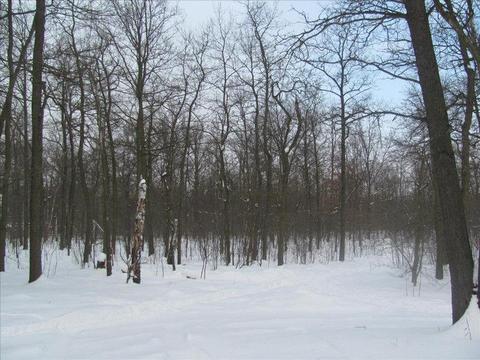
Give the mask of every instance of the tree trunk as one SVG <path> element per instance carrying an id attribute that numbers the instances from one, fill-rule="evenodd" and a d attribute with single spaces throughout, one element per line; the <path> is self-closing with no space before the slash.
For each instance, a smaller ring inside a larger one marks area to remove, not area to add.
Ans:
<path id="1" fill-rule="evenodd" d="M 67 128 L 66 119 L 67 115 L 66 110 L 66 96 L 65 92 L 66 92 L 65 84 L 62 84 L 61 107 L 61 119 L 62 141 L 61 176 L 60 212 L 60 250 L 63 250 L 66 246 L 66 232 L 68 220 L 67 212 L 68 212 L 67 206 L 68 190 L 68 156 L 67 133 Z"/>
<path id="2" fill-rule="evenodd" d="M 43 84 L 42 78 L 45 23 L 45 0 L 36 0 L 35 27 L 35 39 L 33 55 L 32 84 L 32 154 L 31 181 L 30 222 L 30 257 L 29 280 L 30 283 L 38 279 L 42 273 L 42 258 L 41 254 L 42 240 L 43 187 L 42 178 L 42 160 L 43 148 L 42 144 L 43 124 L 42 92 Z"/>
<path id="3" fill-rule="evenodd" d="M 253 230 L 253 236 L 252 241 L 254 241 L 252 252 L 251 260 L 257 260 L 258 256 L 258 243 L 261 226 L 261 196 L 263 185 L 261 165 L 260 154 L 260 135 L 259 112 L 260 110 L 258 96 L 255 91 L 255 115 L 254 120 L 255 142 L 254 146 L 255 176 L 255 186 L 253 204 L 254 211 L 253 212 L 254 219 Z M 266 249 L 264 249 L 262 244 L 262 259 L 266 258 Z"/>
<path id="4" fill-rule="evenodd" d="M 0 139 L 4 129 L 4 125 L 9 119 L 11 115 L 11 109 L 14 92 L 14 89 L 21 66 L 24 62 L 26 53 L 29 46 L 35 30 L 36 30 L 35 18 L 26 40 L 22 45 L 20 51 L 19 60 L 15 68 L 14 66 L 13 59 L 13 49 L 14 45 L 13 42 L 14 38 L 13 27 L 13 18 L 12 1 L 8 0 L 7 10 L 8 32 L 7 59 L 9 76 L 7 92 L 5 98 L 0 114 Z"/>
<path id="5" fill-rule="evenodd" d="M 80 102 L 79 106 L 80 116 L 80 128 L 78 154 L 77 156 L 80 184 L 84 200 L 85 212 L 85 239 L 83 257 L 83 266 L 88 263 L 91 254 L 92 242 L 92 230 L 93 220 L 91 199 L 87 183 L 86 172 L 84 160 L 84 152 L 87 127 L 86 120 L 86 101 L 84 77 L 85 75 L 85 68 L 81 61 L 80 54 L 76 45 L 75 32 L 75 28 L 73 27 L 70 34 L 71 40 L 71 49 L 75 58 L 75 63 L 77 72 L 79 89 L 80 91 Z"/>
<path id="6" fill-rule="evenodd" d="M 466 99 L 465 118 L 462 127 L 461 137 L 462 141 L 461 158 L 461 185 L 462 197 L 465 209 L 468 210 L 468 205 L 470 181 L 470 143 L 469 134 L 472 123 L 475 97 L 475 74 L 474 70 L 465 65 L 467 76 L 467 86 Z"/>
<path id="7" fill-rule="evenodd" d="M 173 173 L 174 169 L 175 145 L 174 147 L 175 139 L 175 131 L 177 120 L 175 117 L 171 126 L 169 140 L 169 149 L 167 154 L 166 169 L 164 174 L 162 174 L 162 180 L 164 185 L 165 195 L 165 210 L 166 214 L 164 234 L 165 255 L 167 258 L 167 264 L 172 265 L 173 270 L 175 270 L 175 264 L 174 257 L 175 253 L 173 245 L 174 216 L 172 196 L 174 181 L 174 175 Z"/>
<path id="8" fill-rule="evenodd" d="M 231 262 L 231 258 L 230 221 L 230 191 L 228 185 L 228 180 L 226 172 L 225 160 L 224 149 L 224 143 L 222 142 L 220 146 L 220 152 L 219 156 L 220 166 L 220 176 L 222 195 L 223 206 L 222 207 L 223 226 L 222 237 L 222 241 L 224 249 L 225 265 L 229 265 Z"/>
<path id="9" fill-rule="evenodd" d="M 108 166 L 108 160 L 106 147 L 105 140 L 105 131 L 103 126 L 98 130 L 102 133 L 100 134 L 101 138 L 100 140 L 101 148 L 102 176 L 102 185 L 103 215 L 102 213 L 104 230 L 103 237 L 103 251 L 106 255 L 105 264 L 107 276 L 110 276 L 112 273 L 112 261 L 111 228 L 111 210 L 109 209 L 110 189 L 110 182 Z"/>
<path id="10" fill-rule="evenodd" d="M 0 199 L 1 207 L 0 232 L 0 272 L 5 271 L 6 239 L 6 232 L 8 211 L 9 199 L 9 188 L 12 159 L 12 146 L 11 125 L 12 121 L 11 116 L 11 109 L 8 109 L 5 125 L 5 156 L 2 192 Z"/>
<path id="11" fill-rule="evenodd" d="M 9 187 L 12 158 L 12 140 L 11 131 L 12 115 L 11 111 L 12 103 L 14 78 L 13 67 L 13 17 L 12 0 L 8 0 L 8 37 L 7 58 L 9 77 L 9 93 L 2 108 L 0 130 L 0 136 L 4 125 L 5 127 L 5 156 L 3 180 L 0 198 L 0 207 L 1 205 L 0 215 L 0 272 L 5 271 L 6 239 L 6 232 L 8 211 L 9 199 Z"/>
<path id="12" fill-rule="evenodd" d="M 153 230 L 152 207 L 151 195 L 153 186 L 152 187 L 153 178 L 152 180 L 153 175 L 152 162 L 153 161 L 152 154 L 148 154 L 147 159 L 147 176 L 146 180 L 147 184 L 147 188 L 149 189 L 149 197 L 150 201 L 146 202 L 146 214 L 150 214 L 146 217 L 145 226 L 145 236 L 147 241 L 148 249 L 148 256 L 154 255 L 155 251 L 154 235 Z"/>
<path id="13" fill-rule="evenodd" d="M 432 41 L 429 24 L 424 1 L 414 0 L 406 0 L 407 20 L 411 36 L 426 114 L 433 171 L 433 175 L 437 182 L 440 205 L 447 243 L 447 251 L 451 277 L 452 299 L 452 319 L 454 323 L 460 319 L 468 307 L 471 298 L 473 281 L 473 262 L 467 229 L 464 209 L 450 136 L 450 129 L 445 101 Z"/>
<path id="14" fill-rule="evenodd" d="M 265 160 L 266 182 L 266 186 L 264 200 L 262 235 L 262 260 L 266 260 L 268 247 L 267 243 L 268 237 L 270 234 L 271 208 L 273 187 L 272 182 L 273 184 L 273 158 L 269 144 L 270 138 L 270 67 L 263 43 L 263 39 L 259 35 L 257 30 L 256 35 L 260 47 L 262 58 L 262 62 L 265 74 L 264 107 L 264 114 L 262 134 L 263 140 L 263 151 Z"/>
<path id="15" fill-rule="evenodd" d="M 84 161 L 84 151 L 86 132 L 85 100 L 85 95 L 82 77 L 84 72 L 79 71 L 80 99 L 80 117 L 81 121 L 80 128 L 80 134 L 78 154 L 78 163 L 80 183 L 84 200 L 86 220 L 84 224 L 85 226 L 85 238 L 83 258 L 83 265 L 87 264 L 91 255 L 92 239 L 92 229 L 93 219 L 91 207 L 91 198 L 90 196 L 86 178 L 86 171 Z"/>
<path id="16" fill-rule="evenodd" d="M 75 208 L 75 202 L 76 180 L 76 169 L 74 140 L 73 127 L 73 121 L 70 111 L 67 118 L 67 127 L 68 133 L 70 154 L 69 169 L 69 178 L 68 201 L 67 223 L 66 236 L 66 244 L 69 255 L 71 247 L 73 235 L 73 231 Z M 71 103 L 71 98 L 69 100 Z"/>
<path id="17" fill-rule="evenodd" d="M 280 203 L 280 211 L 279 228 L 277 248 L 277 265 L 280 266 L 285 264 L 284 256 L 286 239 L 288 239 L 287 212 L 287 205 L 289 169 L 290 163 L 289 165 L 288 154 L 283 153 L 281 156 L 282 169 L 280 177 L 281 184 Z"/>
<path id="18" fill-rule="evenodd" d="M 442 221 L 442 215 L 440 206 L 438 198 L 439 198 L 438 187 L 435 180 L 432 175 L 433 194 L 434 216 L 434 224 L 436 243 L 436 279 L 440 280 L 444 278 L 443 270 L 443 266 L 448 263 L 447 259 L 446 248 L 446 241 L 443 222 Z"/>
<path id="19" fill-rule="evenodd" d="M 147 134 L 147 139 L 146 143 L 147 145 L 146 152 L 147 150 L 146 159 L 146 179 L 147 187 L 151 194 L 152 190 L 153 164 L 154 158 L 151 149 L 152 136 L 153 126 L 153 114 L 151 113 L 149 117 L 149 122 Z M 146 218 L 145 225 L 145 236 L 147 240 L 148 248 L 148 255 L 150 256 L 155 253 L 153 227 L 152 210 L 152 201 L 148 201 L 146 204 L 146 214 L 149 214 Z M 149 193 L 149 199 L 153 199 L 152 198 Z"/>
<path id="20" fill-rule="evenodd" d="M 265 158 L 266 176 L 266 188 L 265 190 L 263 211 L 264 211 L 263 217 L 262 236 L 262 260 L 267 260 L 268 242 L 268 237 L 270 234 L 270 229 L 271 213 L 270 215 L 272 198 L 273 187 L 272 183 L 273 171 L 273 159 L 272 155 L 270 151 L 269 140 L 269 129 L 268 131 L 269 124 L 267 120 L 264 120 L 263 127 L 263 149 Z M 269 114 L 266 110 L 264 114 Z"/>
<path id="21" fill-rule="evenodd" d="M 340 232 L 339 255 L 339 260 L 344 262 L 345 258 L 345 222 L 346 200 L 346 137 L 347 139 L 346 130 L 346 126 L 345 107 L 343 97 L 341 99 L 341 162 L 340 187 Z"/>
<path id="22" fill-rule="evenodd" d="M 96 82 L 95 75 L 90 72 L 92 92 L 94 94 L 96 115 L 97 125 L 98 129 L 101 170 L 100 169 L 101 177 L 102 193 L 101 197 L 102 201 L 103 244 L 103 252 L 105 255 L 105 265 L 107 277 L 112 274 L 112 257 L 111 234 L 111 221 L 110 196 L 110 179 L 108 159 L 106 139 L 106 125 L 107 119 L 110 115 L 109 106 L 108 102 L 104 96 L 102 104 L 100 93 L 104 93 L 101 81 Z"/>
<path id="23" fill-rule="evenodd" d="M 110 201 L 111 211 L 110 215 L 111 217 L 110 221 L 111 225 L 111 240 L 112 254 L 115 255 L 116 242 L 117 234 L 118 212 L 117 205 L 118 193 L 117 170 L 117 162 L 115 156 L 115 147 L 111 125 L 110 110 L 109 115 L 105 118 L 106 122 L 108 141 L 108 147 L 110 159 L 112 170 L 112 176 L 111 180 L 112 184 L 112 193 Z M 110 105 L 112 104 L 111 95 L 111 90 L 110 83 L 107 90 L 108 94 L 108 100 Z"/>
<path id="24" fill-rule="evenodd" d="M 318 151 L 317 146 L 317 140 L 316 129 L 315 125 L 312 119 L 312 124 L 311 128 L 313 139 L 313 149 L 315 165 L 315 206 L 316 204 L 315 211 L 315 221 L 316 245 L 317 249 L 319 248 L 322 231 L 322 225 L 321 202 L 321 198 L 320 175 L 320 163 Z"/>
<path id="25" fill-rule="evenodd" d="M 305 210 L 307 210 L 308 216 L 307 225 L 308 251 L 311 252 L 313 248 L 313 224 L 314 224 L 312 200 L 312 188 L 310 178 L 309 165 L 309 145 L 308 138 L 309 126 L 308 121 L 305 124 L 305 128 L 303 134 L 303 174 L 305 189 Z"/>
<path id="26" fill-rule="evenodd" d="M 135 221 L 135 228 L 133 236 L 133 242 L 131 251 L 131 261 L 128 269 L 127 284 L 131 277 L 132 281 L 137 284 L 140 284 L 141 280 L 141 255 L 143 239 L 143 233 L 145 217 L 145 198 L 147 189 L 145 180 L 141 179 L 139 184 L 138 197 L 137 209 Z"/>
<path id="27" fill-rule="evenodd" d="M 29 133 L 28 128 L 28 109 L 27 86 L 27 71 L 24 67 L 23 72 L 22 97 L 23 103 L 23 130 L 24 134 L 23 145 L 23 164 L 24 168 L 23 175 L 24 184 L 23 191 L 23 238 L 23 249 L 26 250 L 28 249 L 29 232 L 29 225 L 30 221 L 29 216 L 29 199 L 30 169 L 29 156 L 30 146 L 28 134 Z"/>

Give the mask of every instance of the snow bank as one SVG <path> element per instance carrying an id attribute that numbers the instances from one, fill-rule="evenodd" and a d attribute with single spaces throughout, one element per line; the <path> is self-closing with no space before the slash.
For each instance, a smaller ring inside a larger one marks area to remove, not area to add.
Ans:
<path id="1" fill-rule="evenodd" d="M 463 317 L 447 330 L 448 335 L 454 337 L 461 338 L 465 338 L 474 341 L 480 342 L 480 310 L 477 304 L 477 297 L 472 297 L 468 308 Z"/>

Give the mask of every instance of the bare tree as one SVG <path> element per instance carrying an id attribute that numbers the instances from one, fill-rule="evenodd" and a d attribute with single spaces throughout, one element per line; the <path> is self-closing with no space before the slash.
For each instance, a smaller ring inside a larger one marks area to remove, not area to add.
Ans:
<path id="1" fill-rule="evenodd" d="M 7 51 L 8 86 L 6 95 L 2 107 L 0 115 L 0 140 L 4 131 L 5 158 L 1 192 L 0 244 L 0 272 L 5 270 L 6 229 L 9 203 L 9 188 L 12 157 L 12 103 L 14 94 L 14 90 L 17 79 L 21 69 L 25 62 L 26 53 L 34 33 L 34 23 L 32 26 L 25 41 L 21 45 L 18 62 L 14 64 L 14 18 L 12 1 L 8 0 L 7 5 L 8 38 Z"/>
<path id="2" fill-rule="evenodd" d="M 349 133 L 349 125 L 365 115 L 366 111 L 365 104 L 368 98 L 367 93 L 370 87 L 368 80 L 364 75 L 358 76 L 360 66 L 357 61 L 361 52 L 360 33 L 349 26 L 341 27 L 331 27 L 325 37 L 307 45 L 315 55 L 307 57 L 301 57 L 303 61 L 317 71 L 327 80 L 325 85 L 320 79 L 319 90 L 333 96 L 338 100 L 338 106 L 333 110 L 332 117 L 338 120 L 341 132 L 340 141 L 340 186 L 339 223 L 340 227 L 339 260 L 344 262 L 345 256 L 345 232 L 347 197 L 346 150 Z"/>
<path id="3" fill-rule="evenodd" d="M 432 159 L 433 173 L 440 192 L 439 201 L 445 226 L 444 230 L 448 240 L 447 244 L 452 286 L 452 317 L 454 323 L 460 319 L 469 305 L 473 280 L 473 263 L 460 187 L 450 138 L 448 117 L 441 83 L 431 37 L 427 13 L 424 2 L 407 0 L 404 5 L 407 11 L 406 18 L 409 26 L 418 72 L 425 108 L 430 141 L 430 147 Z"/>
<path id="4" fill-rule="evenodd" d="M 444 234 L 447 241 L 448 256 L 452 282 L 452 318 L 455 323 L 464 313 L 470 301 L 473 271 L 473 263 L 466 225 L 464 209 L 449 131 L 449 124 L 446 106 L 431 35 L 428 15 L 423 1 L 407 1 L 403 4 L 393 1 L 384 4 L 373 0 L 364 2 L 344 1 L 330 14 L 313 21 L 310 28 L 301 35 L 301 42 L 314 38 L 320 33 L 337 24 L 356 25 L 362 24 L 366 25 L 365 31 L 370 34 L 380 28 L 386 30 L 397 27 L 400 20 L 406 20 L 409 27 L 410 37 L 414 52 L 419 82 L 426 111 L 426 120 L 428 127 L 434 182 L 436 181 L 438 189 L 438 200 L 444 225 Z"/>
<path id="5" fill-rule="evenodd" d="M 474 2 L 471 0 L 463 1 L 441 0 L 434 0 L 434 6 L 438 12 L 455 32 L 457 34 L 458 40 L 463 52 L 469 52 L 476 64 L 477 70 L 480 76 L 480 44 L 475 25 L 475 13 Z"/>
<path id="6" fill-rule="evenodd" d="M 263 210 L 261 236 L 262 259 L 266 261 L 267 255 L 267 242 L 271 232 L 271 217 L 273 194 L 273 155 L 271 149 L 271 115 L 270 111 L 272 74 L 272 67 L 276 60 L 274 52 L 275 45 L 271 39 L 271 33 L 274 29 L 274 22 L 278 14 L 275 9 L 269 8 L 267 3 L 263 2 L 247 3 L 247 16 L 255 38 L 257 43 L 257 50 L 259 53 L 259 58 L 262 68 L 262 79 L 263 97 L 261 106 L 263 107 L 261 128 L 262 136 L 262 148 L 264 160 L 265 176 L 265 193 L 263 203 Z"/>
<path id="7" fill-rule="evenodd" d="M 186 170 L 187 154 L 191 144 L 191 130 L 194 113 L 200 94 L 207 76 L 205 65 L 205 58 L 209 43 L 209 37 L 208 32 L 204 31 L 198 40 L 190 36 L 185 39 L 191 48 L 190 52 L 192 72 L 191 76 L 194 83 L 192 91 L 191 97 L 188 103 L 185 128 L 183 149 L 180 156 L 180 160 L 179 169 L 180 173 L 179 178 L 179 204 L 177 212 L 177 217 L 178 221 L 177 226 L 177 237 L 176 241 L 177 249 L 177 262 L 181 265 L 182 253 L 182 237 L 184 233 L 184 224 L 186 220 L 186 208 L 185 204 L 186 190 Z"/>
<path id="8" fill-rule="evenodd" d="M 170 7 L 166 1 L 136 0 L 132 2 L 115 1 L 112 3 L 115 16 L 116 29 L 108 28 L 110 32 L 122 64 L 123 78 L 134 96 L 136 104 L 136 116 L 134 121 L 136 157 L 136 182 L 140 181 L 141 178 L 146 179 L 149 191 L 153 190 L 150 183 L 152 162 L 147 160 L 151 150 L 146 148 L 145 127 L 146 119 L 152 119 L 152 114 L 145 114 L 145 101 L 148 96 L 158 95 L 159 91 L 153 87 L 160 82 L 154 80 L 159 77 L 158 73 L 161 68 L 170 68 L 171 55 L 170 47 L 171 28 L 177 10 Z M 148 230 L 149 244 L 149 251 L 153 253 L 153 238 Z M 150 211 L 147 211 L 147 230 L 150 226 Z"/>
<path id="9" fill-rule="evenodd" d="M 36 0 L 35 27 L 35 40 L 34 45 L 32 79 L 33 84 L 32 93 L 32 153 L 30 209 L 30 267 L 29 282 L 33 282 L 41 276 L 42 272 L 42 256 L 41 252 L 42 246 L 43 180 L 42 174 L 43 170 L 42 154 L 43 118 L 43 91 L 44 86 L 42 78 L 43 68 L 44 62 L 43 57 L 45 30 L 45 0 Z"/>
<path id="10" fill-rule="evenodd" d="M 212 56 L 217 70 L 217 77 L 212 79 L 212 84 L 219 95 L 215 101 L 214 115 L 215 117 L 213 139 L 215 146 L 215 154 L 218 167 L 218 182 L 219 184 L 222 219 L 222 227 L 220 247 L 220 251 L 223 255 L 225 264 L 228 265 L 232 262 L 231 247 L 231 182 L 228 175 L 227 162 L 227 141 L 232 129 L 232 115 L 235 99 L 233 99 L 233 89 L 232 89 L 235 71 L 232 65 L 233 59 L 232 37 L 231 24 L 225 22 L 219 9 L 217 14 L 216 29 L 219 38 L 212 44 L 214 52 Z"/>
<path id="11" fill-rule="evenodd" d="M 295 113 L 290 109 L 293 105 L 286 104 L 281 95 L 294 90 L 293 88 L 288 90 L 280 90 L 276 93 L 272 84 L 272 95 L 275 101 L 282 111 L 284 116 L 280 115 L 284 120 L 279 123 L 277 129 L 277 134 L 274 138 L 277 145 L 280 156 L 280 182 L 281 186 L 280 195 L 280 222 L 277 247 L 278 247 L 277 262 L 279 266 L 284 264 L 284 251 L 286 243 L 286 239 L 288 232 L 288 228 L 286 223 L 288 206 L 287 200 L 288 196 L 288 186 L 291 167 L 291 158 L 294 154 L 299 144 L 304 119 L 298 98 L 295 97 L 293 106 Z"/>

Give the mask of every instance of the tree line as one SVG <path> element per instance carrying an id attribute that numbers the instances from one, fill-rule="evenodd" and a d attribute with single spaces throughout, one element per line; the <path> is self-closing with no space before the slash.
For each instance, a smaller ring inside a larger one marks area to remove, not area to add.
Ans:
<path id="1" fill-rule="evenodd" d="M 195 253 L 214 264 L 242 266 L 271 260 L 281 265 L 287 262 L 311 263 L 321 248 L 331 248 L 330 261 L 390 246 L 401 262 L 407 265 L 415 285 L 423 262 L 430 257 L 436 265 L 436 278 L 443 278 L 443 266 L 448 263 L 452 286 L 453 321 L 460 319 L 470 301 L 473 283 L 473 256 L 480 234 L 480 154 L 478 150 L 480 120 L 478 98 L 480 67 L 479 44 L 477 32 L 479 4 L 469 1 L 341 1 L 313 15 L 295 12 L 302 25 L 289 25 L 274 3 L 245 2 L 236 16 L 218 10 L 203 27 L 189 30 L 177 5 L 164 1 L 75 1 L 23 3 L 6 0 L 0 3 L 2 62 L 0 90 L 3 99 L 0 125 L 2 205 L 0 227 L 0 272 L 5 270 L 6 247 L 11 255 L 20 249 L 30 249 L 30 283 L 42 274 L 42 245 L 51 244 L 76 256 L 83 267 L 93 262 L 98 251 L 103 251 L 108 276 L 118 256 L 139 269 L 133 280 L 140 283 L 138 238 L 146 256 L 164 256 L 173 269 Z M 401 104 L 393 105 L 373 96 L 375 81 L 384 76 L 406 85 Z M 147 187 L 144 201 L 137 207 L 140 181 Z"/>

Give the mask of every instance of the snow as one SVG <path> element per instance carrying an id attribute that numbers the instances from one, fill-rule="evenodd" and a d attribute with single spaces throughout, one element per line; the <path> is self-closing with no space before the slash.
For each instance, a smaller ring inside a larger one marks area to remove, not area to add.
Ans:
<path id="1" fill-rule="evenodd" d="M 473 301 L 466 315 L 455 326 L 450 326 L 451 318 L 449 282 L 445 280 L 439 282 L 431 278 L 433 269 L 427 269 L 421 277 L 419 287 L 413 289 L 406 274 L 390 266 L 388 257 L 371 256 L 352 259 L 343 263 L 275 266 L 266 264 L 240 268 L 220 267 L 215 271 L 208 271 L 206 280 L 199 279 L 201 263 L 181 265 L 175 273 L 166 267 L 164 277 L 159 262 L 142 265 L 142 285 L 126 284 L 118 263 L 112 277 L 106 278 L 104 270 L 82 269 L 63 253 L 59 252 L 56 256 L 50 256 L 49 274 L 32 284 L 27 284 L 28 268 L 17 269 L 10 260 L 6 273 L 1 273 L 1 338 L 0 359 L 293 359 L 480 359 L 480 314 Z"/>
<path id="2" fill-rule="evenodd" d="M 141 200 L 145 200 L 146 194 L 147 189 L 146 180 L 142 178 L 140 181 L 139 186 L 139 199 Z"/>
<path id="3" fill-rule="evenodd" d="M 472 298 L 468 308 L 463 317 L 449 329 L 447 333 L 455 337 L 464 338 L 468 338 L 476 341 L 480 341 L 480 316 L 479 309 L 477 303 L 477 299 Z"/>
<path id="4" fill-rule="evenodd" d="M 101 262 L 106 261 L 106 259 L 107 257 L 105 253 L 101 252 L 96 256 L 96 260 L 101 261 Z"/>

